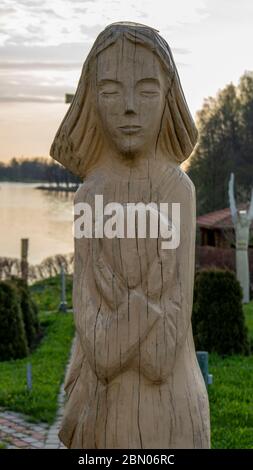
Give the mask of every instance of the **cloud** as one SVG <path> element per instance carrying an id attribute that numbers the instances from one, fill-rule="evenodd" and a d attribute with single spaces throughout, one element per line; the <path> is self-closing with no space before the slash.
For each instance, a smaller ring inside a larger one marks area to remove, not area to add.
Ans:
<path id="1" fill-rule="evenodd" d="M 0 11 L 5 16 L 3 21 L 0 20 L 0 46 L 11 45 L 24 45 L 28 46 L 32 45 L 58 45 L 64 42 L 72 43 L 81 42 L 83 38 L 80 28 L 86 22 L 85 13 L 87 9 L 95 1 L 89 1 L 85 2 L 86 7 L 82 8 L 84 2 L 75 2 L 72 0 L 45 0 L 41 1 L 33 0 L 12 0 L 12 4 L 11 9 L 5 1 Z M 90 25 L 88 20 L 87 27 L 88 31 Z M 74 11 L 78 8 L 77 12 Z"/>
<path id="2" fill-rule="evenodd" d="M 41 8 L 40 11 L 40 13 L 47 14 L 45 15 L 54 16 L 52 17 L 63 19 L 63 17 L 57 13 L 57 12 L 50 8 Z"/>
<path id="3" fill-rule="evenodd" d="M 24 6 L 24 7 L 33 8 L 37 6 L 40 6 L 41 5 L 41 1 L 39 0 L 17 0 L 19 1 L 15 3 L 18 3 Z"/>
<path id="4" fill-rule="evenodd" d="M 64 102 L 65 93 L 73 92 L 77 85 L 81 69 L 81 64 L 77 63 L 29 62 L 24 63 L 15 61 L 17 62 L 2 62 L 0 66 L 0 87 L 1 91 L 0 98 L 0 102 L 51 102 Z"/>
<path id="5" fill-rule="evenodd" d="M 173 54 L 180 54 L 185 55 L 190 53 L 191 51 L 189 49 L 180 47 L 173 47 L 172 50 Z"/>
<path id="6" fill-rule="evenodd" d="M 56 46 L 32 45 L 32 44 L 28 47 L 23 44 L 13 45 L 15 44 L 9 44 L 4 47 L 0 47 L 0 63 L 9 61 L 18 62 L 37 62 L 38 60 L 42 62 L 61 62 L 63 63 L 69 61 L 78 62 L 82 63 L 88 52 L 91 44 L 84 40 L 82 43 L 68 44 L 64 43 Z"/>
<path id="7" fill-rule="evenodd" d="M 32 43 L 36 43 L 40 42 L 41 38 L 39 31 L 35 34 L 31 33 L 28 26 L 26 33 L 20 34 L 13 34 L 7 38 L 5 42 L 5 46 L 11 45 L 15 45 L 22 44 L 26 46 L 30 46 L 28 45 Z M 27 35 L 27 32 L 32 34 L 29 34 L 29 38 Z"/>
<path id="8" fill-rule="evenodd" d="M 24 102 L 43 103 L 59 103 L 64 102 L 63 97 L 62 99 L 52 96 L 48 96 L 24 95 L 20 94 L 22 95 L 15 96 L 15 98 L 11 96 L 0 97 L 0 102 L 4 103 L 19 102 Z"/>
<path id="9" fill-rule="evenodd" d="M 95 40 L 99 33 L 103 30 L 103 26 L 99 24 L 95 24 L 92 26 L 87 27 L 86 25 L 80 25 L 80 30 L 82 34 L 83 38 L 89 41 L 91 37 Z"/>
<path id="10" fill-rule="evenodd" d="M 76 7 L 74 8 L 74 12 L 78 14 L 84 14 L 87 10 L 88 9 L 82 6 L 78 7 Z"/>
<path id="11" fill-rule="evenodd" d="M 165 32 L 171 29 L 173 25 L 183 23 L 194 23 L 200 21 L 206 14 L 205 4 L 204 0 L 177 0 L 177 2 L 170 0 L 139 0 L 137 5 L 123 0 L 92 0 L 82 1 L 66 0 L 62 1 L 56 0 L 13 0 L 11 8 L 5 1 L 1 9 L 7 18 L 4 22 L 0 23 L 0 45 L 14 44 L 54 46 L 64 43 L 79 43 L 86 40 L 94 41 L 94 36 L 108 24 L 113 22 L 125 20 L 146 23 Z"/>
<path id="12" fill-rule="evenodd" d="M 3 5 L 4 6 L 0 6 L 0 18 L 5 16 L 9 16 L 14 13 L 16 12 L 15 8 Z"/>
<path id="13" fill-rule="evenodd" d="M 71 70 L 76 68 L 80 69 L 82 65 L 81 63 L 69 62 L 61 63 L 63 62 L 26 62 L 18 61 L 16 62 L 1 62 L 0 65 L 0 71 L 1 69 L 8 70 L 33 70 L 37 69 L 41 70 L 44 69 L 48 70 L 53 69 L 53 70 L 57 69 L 64 70 L 71 69 Z"/>
<path id="14" fill-rule="evenodd" d="M 145 23 L 159 29 L 167 41 L 177 24 L 188 22 L 193 25 L 206 15 L 205 0 L 176 0 L 138 0 L 138 3 L 119 0 L 12 0 L 11 5 L 9 0 L 1 0 L 0 15 L 0 77 L 1 101 L 36 101 L 57 102 L 63 99 L 65 92 L 71 92 L 75 89 L 82 65 L 94 41 L 99 33 L 107 25 L 114 22 L 123 20 Z M 175 55 L 186 55 L 191 52 L 180 43 L 169 42 Z"/>

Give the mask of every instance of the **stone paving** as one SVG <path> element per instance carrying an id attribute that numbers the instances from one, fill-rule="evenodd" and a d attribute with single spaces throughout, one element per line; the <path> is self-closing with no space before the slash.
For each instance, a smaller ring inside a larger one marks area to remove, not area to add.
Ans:
<path id="1" fill-rule="evenodd" d="M 63 414 L 65 395 L 64 389 L 62 384 L 58 399 L 58 410 L 55 422 L 51 427 L 44 423 L 34 424 L 36 423 L 29 422 L 29 418 L 27 418 L 23 415 L 15 412 L 5 411 L 0 409 L 0 443 L 2 443 L 4 448 L 13 449 L 37 449 L 41 448 L 56 449 L 64 449 L 65 447 L 60 441 L 58 437 L 58 432 Z"/>
<path id="2" fill-rule="evenodd" d="M 45 448 L 50 449 L 62 449 L 66 448 L 60 441 L 58 437 L 58 433 L 63 414 L 65 397 L 64 386 L 64 384 L 62 384 L 58 398 L 58 410 L 55 422 L 54 423 L 50 428 L 47 434 L 46 440 L 45 443 Z"/>
<path id="3" fill-rule="evenodd" d="M 37 424 L 28 421 L 25 416 L 15 412 L 6 411 L 0 410 L 0 442 L 2 442 L 6 448 L 15 449 L 29 449 L 44 448 L 47 434 L 48 432 L 48 425 L 43 423 Z"/>

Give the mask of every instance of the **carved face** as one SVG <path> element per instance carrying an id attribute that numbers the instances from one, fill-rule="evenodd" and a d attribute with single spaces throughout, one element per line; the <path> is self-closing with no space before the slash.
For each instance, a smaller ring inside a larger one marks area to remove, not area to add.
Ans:
<path id="1" fill-rule="evenodd" d="M 109 144 L 118 152 L 129 158 L 142 154 L 155 148 L 165 104 L 165 95 L 167 91 L 167 82 L 166 77 L 158 58 L 152 51 L 140 45 L 135 45 L 127 40 L 118 40 L 117 42 L 100 53 L 97 60 L 96 80 L 97 100 L 97 107 L 102 127 Z"/>

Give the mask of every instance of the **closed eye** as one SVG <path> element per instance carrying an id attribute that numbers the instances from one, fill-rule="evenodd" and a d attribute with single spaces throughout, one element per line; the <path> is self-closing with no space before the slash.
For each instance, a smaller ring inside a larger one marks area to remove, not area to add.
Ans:
<path id="1" fill-rule="evenodd" d="M 120 93 L 117 91 L 104 91 L 100 93 L 103 95 L 116 95 Z"/>
<path id="2" fill-rule="evenodd" d="M 101 81 L 100 79 L 98 86 L 99 86 L 100 94 L 101 96 L 106 97 L 115 96 L 119 95 L 121 89 L 121 85 L 119 81 L 108 79 L 102 79 Z"/>
<path id="3" fill-rule="evenodd" d="M 100 91 L 100 95 L 101 97 L 106 99 L 107 98 L 115 98 L 119 96 L 120 96 L 120 90 L 118 90 L 110 88 L 111 89 L 107 88 L 109 89 L 103 89 Z"/>
<path id="4" fill-rule="evenodd" d="M 143 96 L 151 97 L 155 96 L 158 96 L 159 95 L 159 91 L 143 90 L 141 92 L 140 90 L 140 94 Z"/>

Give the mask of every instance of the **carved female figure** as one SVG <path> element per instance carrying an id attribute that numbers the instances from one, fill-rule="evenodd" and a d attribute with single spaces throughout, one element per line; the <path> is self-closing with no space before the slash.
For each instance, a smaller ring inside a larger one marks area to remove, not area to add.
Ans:
<path id="1" fill-rule="evenodd" d="M 161 238 L 130 239 L 126 238 L 75 238 L 75 265 L 73 299 L 77 338 L 65 386 L 68 397 L 60 433 L 61 439 L 68 448 L 208 448 L 210 444 L 208 399 L 206 389 L 196 358 L 191 325 L 191 315 L 193 292 L 195 235 L 195 192 L 193 184 L 179 166 L 192 153 L 197 137 L 197 132 L 186 103 L 169 46 L 153 28 L 133 23 L 118 23 L 109 26 L 98 36 L 85 62 L 75 97 L 58 131 L 51 149 L 51 155 L 71 171 L 83 178 L 83 183 L 75 195 L 75 203 L 87 202 L 94 208 L 94 195 L 103 194 L 105 204 L 114 201 L 124 204 L 131 202 L 180 203 L 181 211 L 180 243 L 177 249 L 165 250 L 161 249 Z"/>

